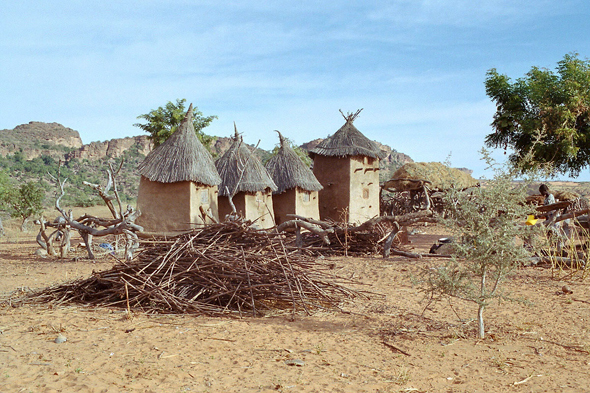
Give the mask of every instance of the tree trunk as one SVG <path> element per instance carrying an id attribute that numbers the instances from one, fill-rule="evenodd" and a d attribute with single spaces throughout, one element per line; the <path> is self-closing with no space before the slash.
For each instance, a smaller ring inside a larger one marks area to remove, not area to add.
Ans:
<path id="1" fill-rule="evenodd" d="M 488 268 L 484 267 L 481 278 L 480 285 L 480 297 L 481 295 L 478 311 L 479 336 L 480 339 L 483 339 L 485 336 L 484 323 L 483 318 L 483 314 L 485 306 L 486 292 L 486 287 L 487 269 Z"/>
<path id="2" fill-rule="evenodd" d="M 397 222 L 394 222 L 394 227 L 392 231 L 391 231 L 384 244 L 383 249 L 383 256 L 384 258 L 388 258 L 390 254 L 392 244 L 400 228 Z"/>
<path id="3" fill-rule="evenodd" d="M 71 246 L 71 235 L 69 229 L 67 229 L 63 231 L 60 246 L 60 258 L 64 259 L 66 258 Z"/>
<path id="4" fill-rule="evenodd" d="M 480 339 L 484 339 L 485 337 L 484 322 L 483 318 L 483 314 L 485 306 L 482 304 L 480 304 L 478 310 L 478 315 L 479 333 L 479 337 Z"/>
<path id="5" fill-rule="evenodd" d="M 57 235 L 58 231 L 56 229 L 46 240 L 46 250 L 49 256 L 55 256 L 57 255 L 53 244 L 54 239 Z"/>
<path id="6" fill-rule="evenodd" d="M 79 231 L 80 234 L 84 241 L 87 251 L 89 260 L 90 259 L 94 261 L 95 257 L 92 251 L 92 244 L 91 246 L 92 239 L 92 235 L 82 231 Z"/>
<path id="7" fill-rule="evenodd" d="M 125 255 L 125 259 L 126 261 L 130 261 L 132 260 L 134 251 L 139 247 L 139 240 L 137 234 L 129 230 L 124 230 L 126 237 Z"/>

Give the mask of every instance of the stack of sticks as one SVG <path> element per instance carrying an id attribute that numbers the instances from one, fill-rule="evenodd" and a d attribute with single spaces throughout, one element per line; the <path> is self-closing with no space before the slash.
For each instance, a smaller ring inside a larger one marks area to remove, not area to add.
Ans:
<path id="1" fill-rule="evenodd" d="M 369 297 L 367 292 L 350 289 L 344 286 L 355 282 L 333 274 L 334 265 L 314 258 L 284 244 L 284 235 L 254 230 L 239 222 L 225 222 L 204 227 L 185 234 L 172 237 L 156 237 L 142 242 L 142 250 L 133 261 L 122 261 L 110 270 L 95 272 L 90 278 L 47 288 L 18 299 L 13 299 L 12 303 L 74 303 L 92 306 L 112 306 L 140 310 L 149 313 L 186 313 L 212 315 L 261 316 L 273 311 L 289 311 L 295 314 L 301 312 L 309 313 L 324 309 L 338 309 L 343 300 L 358 297 Z"/>
<path id="2" fill-rule="evenodd" d="M 373 232 L 348 232 L 346 227 L 339 227 L 333 232 L 327 234 L 330 244 L 326 245 L 322 238 L 311 232 L 305 232 L 301 233 L 301 247 L 297 247 L 295 238 L 291 237 L 286 240 L 286 247 L 292 250 L 299 249 L 303 253 L 314 256 L 362 256 L 380 254 L 382 250 L 382 245 L 380 241 L 386 233 L 382 227 Z"/>

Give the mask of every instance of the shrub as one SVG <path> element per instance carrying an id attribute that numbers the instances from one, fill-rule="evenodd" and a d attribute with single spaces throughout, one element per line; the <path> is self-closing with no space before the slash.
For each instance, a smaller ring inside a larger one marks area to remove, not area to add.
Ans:
<path id="1" fill-rule="evenodd" d="M 485 308 L 494 300 L 513 300 L 502 289 L 502 284 L 508 275 L 530 257 L 530 251 L 522 245 L 522 241 L 532 235 L 534 231 L 542 231 L 541 227 L 531 227 L 523 225 L 531 209 L 525 204 L 528 182 L 515 182 L 517 172 L 495 164 L 486 151 L 482 150 L 485 159 L 494 171 L 494 177 L 483 186 L 466 193 L 451 187 L 445 198 L 446 208 L 450 215 L 442 221 L 452 231 L 455 240 L 453 257 L 445 266 L 426 270 L 423 277 L 422 290 L 433 300 L 449 297 L 459 298 L 477 304 L 478 308 L 479 337 L 483 339 L 485 335 L 483 315 Z"/>

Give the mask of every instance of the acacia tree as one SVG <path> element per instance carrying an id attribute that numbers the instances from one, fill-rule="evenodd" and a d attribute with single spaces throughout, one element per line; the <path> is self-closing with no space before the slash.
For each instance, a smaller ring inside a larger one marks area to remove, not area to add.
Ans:
<path id="1" fill-rule="evenodd" d="M 444 266 L 432 269 L 425 269 L 423 274 L 422 291 L 426 293 L 431 301 L 438 300 L 445 297 L 452 297 L 477 304 L 478 336 L 484 339 L 484 310 L 494 300 L 513 300 L 503 291 L 502 284 L 511 273 L 530 257 L 530 252 L 515 239 L 525 239 L 542 230 L 541 227 L 531 227 L 522 225 L 523 220 L 530 213 L 530 209 L 525 202 L 527 187 L 530 182 L 515 182 L 517 172 L 512 168 L 499 167 L 489 156 L 488 151 L 482 150 L 485 159 L 494 170 L 494 177 L 483 187 L 474 188 L 469 194 L 453 187 L 445 194 L 445 202 L 448 218 L 442 220 L 443 224 L 451 230 L 454 236 L 453 251 L 453 258 Z"/>
<path id="2" fill-rule="evenodd" d="M 580 59 L 577 53 L 564 55 L 563 60 L 559 61 L 555 71 L 533 67 L 524 77 L 511 81 L 509 77 L 498 73 L 496 69 L 492 69 L 487 72 L 485 84 L 487 94 L 495 103 L 497 108 L 492 125 L 494 132 L 486 136 L 485 142 L 488 147 L 511 149 L 510 162 L 523 172 L 533 169 L 539 165 L 551 166 L 553 174 L 562 173 L 576 177 L 581 170 L 590 165 L 590 60 Z"/>
<path id="3" fill-rule="evenodd" d="M 169 101 L 164 107 L 160 107 L 145 114 L 140 115 L 136 118 L 146 120 L 148 124 L 137 123 L 133 125 L 138 127 L 150 134 L 149 139 L 153 141 L 155 148 L 166 140 L 172 133 L 176 131 L 186 114 L 187 109 L 185 107 L 186 99 L 177 99 L 175 103 Z M 218 116 L 203 116 L 203 113 L 199 111 L 197 107 L 193 107 L 193 123 L 197 137 L 206 148 L 210 150 L 210 145 L 214 138 L 201 131 L 210 124 Z"/>

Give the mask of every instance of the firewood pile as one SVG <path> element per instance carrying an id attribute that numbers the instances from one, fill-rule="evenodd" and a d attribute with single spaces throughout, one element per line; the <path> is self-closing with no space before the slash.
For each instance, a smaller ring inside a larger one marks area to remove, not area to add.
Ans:
<path id="1" fill-rule="evenodd" d="M 385 226 L 379 228 L 373 232 L 349 232 L 346 227 L 342 226 L 335 231 L 327 234 L 330 244 L 326 245 L 320 237 L 310 232 L 301 233 L 301 252 L 313 256 L 365 256 L 379 254 L 383 251 L 380 242 L 382 243 L 383 236 L 387 236 L 388 231 Z M 295 238 L 292 237 L 288 245 L 289 249 L 297 249 Z"/>
<path id="2" fill-rule="evenodd" d="M 225 222 L 204 227 L 185 234 L 172 237 L 157 237 L 142 241 L 140 253 L 131 261 L 122 261 L 111 269 L 95 273 L 89 278 L 47 288 L 20 298 L 10 300 L 12 304 L 25 303 L 49 303 L 56 304 L 73 303 L 94 306 L 111 306 L 139 310 L 150 313 L 186 313 L 212 315 L 247 315 L 260 316 L 272 311 L 308 312 L 326 309 L 338 309 L 343 300 L 368 296 L 367 292 L 350 289 L 345 286 L 354 282 L 335 275 L 332 269 L 335 265 L 312 258 L 285 244 L 284 235 L 251 229 L 242 222 Z"/>
<path id="3" fill-rule="evenodd" d="M 297 233 L 295 237 L 288 241 L 288 247 L 312 255 L 334 255 L 357 256 L 381 254 L 386 257 L 392 252 L 391 247 L 401 244 L 398 238 L 396 243 L 397 235 L 402 227 L 415 224 L 419 222 L 437 222 L 433 214 L 428 208 L 420 211 L 397 216 L 377 216 L 359 225 L 355 225 L 315 220 L 292 214 L 286 215 L 294 218 L 277 226 L 277 231 L 283 233 L 289 231 Z M 302 233 L 302 229 L 308 231 Z"/>

